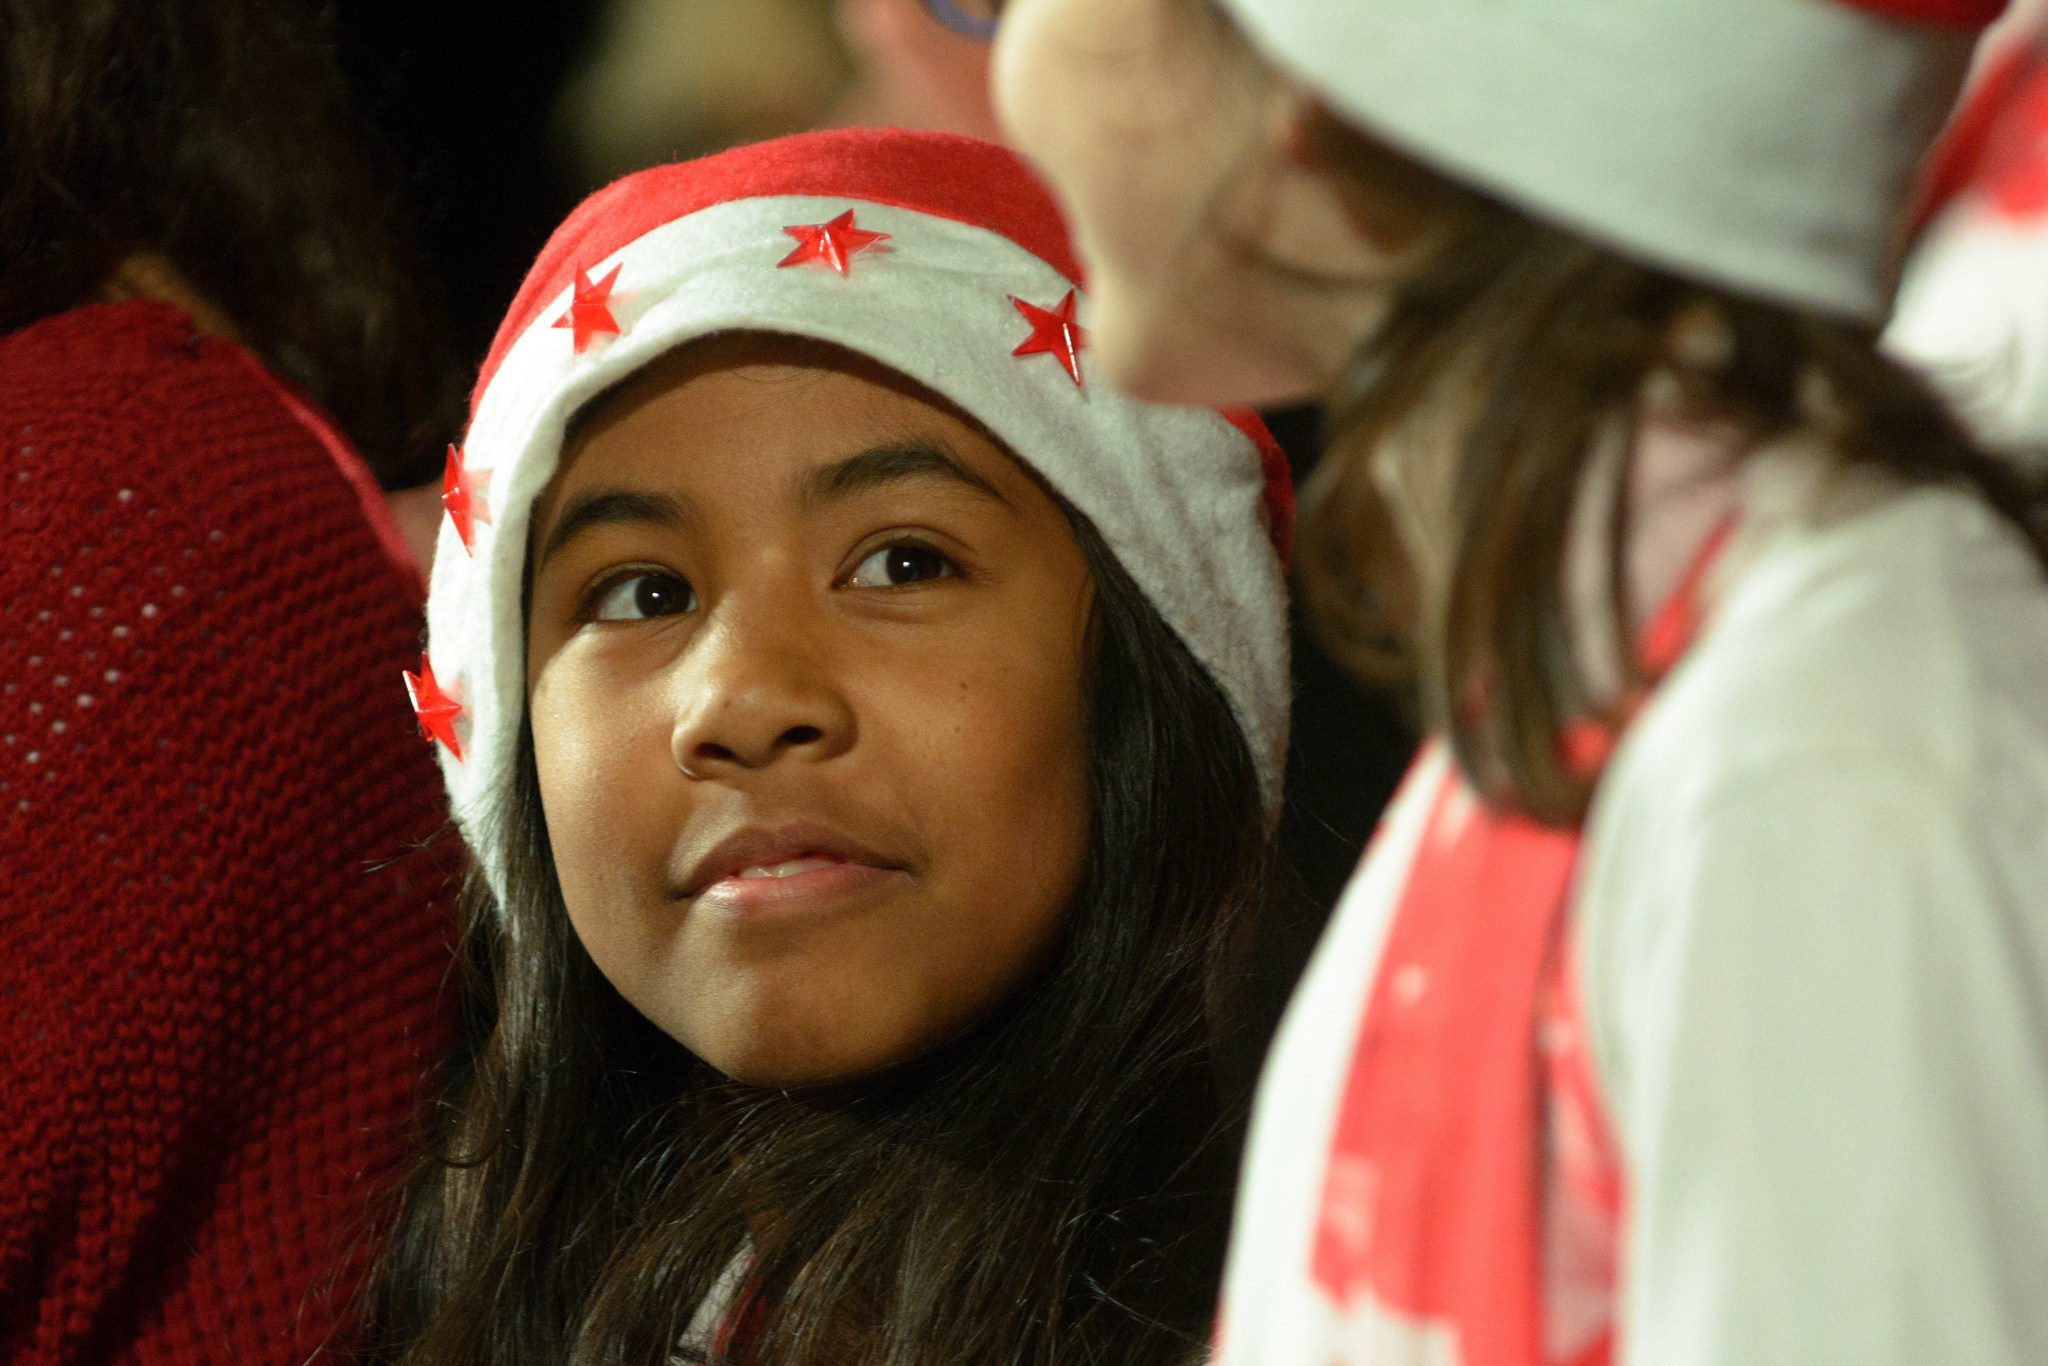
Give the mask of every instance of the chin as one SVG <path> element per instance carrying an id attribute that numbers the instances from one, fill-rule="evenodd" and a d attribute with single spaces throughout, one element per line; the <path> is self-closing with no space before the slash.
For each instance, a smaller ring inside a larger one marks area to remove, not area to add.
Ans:
<path id="1" fill-rule="evenodd" d="M 848 1074 L 822 1070 L 814 1064 L 750 1059 L 727 1061 L 706 1057 L 707 1061 L 723 1076 L 743 1086 L 769 1090 L 799 1089 L 846 1079 Z"/>
<path id="2" fill-rule="evenodd" d="M 679 1040 L 701 1059 L 728 1078 L 743 1085 L 765 1089 L 799 1089 L 851 1081 L 881 1072 L 919 1055 L 923 1050 L 915 1046 L 848 1047 L 846 1038 L 789 1038 L 772 1030 L 741 1040 L 714 1040 L 700 1047 L 685 1039 Z"/>
<path id="3" fill-rule="evenodd" d="M 1134 397 L 1156 403 L 1214 407 L 1275 408 L 1319 401 L 1323 385 L 1263 363 L 1260 357 L 1210 353 L 1191 354 L 1176 352 L 1165 356 L 1136 360 L 1121 369 L 1108 366 L 1118 387 Z"/>

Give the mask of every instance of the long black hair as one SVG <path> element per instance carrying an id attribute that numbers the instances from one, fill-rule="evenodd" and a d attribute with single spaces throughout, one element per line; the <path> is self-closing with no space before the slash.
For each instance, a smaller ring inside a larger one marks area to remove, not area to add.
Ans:
<path id="1" fill-rule="evenodd" d="M 1263 888 L 1267 842 L 1253 758 L 1223 694 L 1132 582 L 1087 519 L 1068 513 L 1095 584 L 1090 660 L 1084 682 L 1090 830 L 1081 883 L 1055 956 L 1036 983 L 962 1039 L 877 1078 L 802 1094 L 751 1089 L 723 1080 L 636 1013 L 593 966 L 568 921 L 552 863 L 529 730 L 523 734 L 497 843 L 509 873 L 503 906 L 474 874 L 465 896 L 466 1011 L 426 1156 L 414 1174 L 370 1293 L 364 1350 L 372 1360 L 414 1363 L 667 1363 L 699 1308 L 743 1248 L 753 1260 L 726 1357 L 745 1364 L 1175 1363 L 1199 1354 L 1215 1303 L 1240 1136 L 1241 1101 L 1217 1068 L 1240 951 Z"/>
<path id="2" fill-rule="evenodd" d="M 387 488 L 422 483 L 439 469 L 440 447 L 459 427 L 464 378 L 432 279 L 406 241 L 406 219 L 365 124 L 354 114 L 333 46 L 311 0 L 0 0 L 0 333 L 88 302 L 123 257 L 143 249 L 159 253 L 230 319 L 252 350 L 330 411 Z"/>
<path id="3" fill-rule="evenodd" d="M 1559 826 L 1581 820 L 1596 776 L 1568 762 L 1557 736 L 1570 719 L 1609 707 L 1577 672 L 1561 572 L 1573 510 L 1591 454 L 1618 420 L 1631 448 L 1646 386 L 1661 371 L 1689 419 L 1735 423 L 1747 454 L 1798 429 L 1824 435 L 1836 461 L 1906 484 L 1967 488 L 2007 520 L 2048 567 L 2048 481 L 1980 448 L 1924 378 L 1882 352 L 1873 326 L 1708 285 L 1641 262 L 1444 177 L 1328 113 L 1317 110 L 1303 134 L 1304 159 L 1356 194 L 1412 203 L 1435 227 L 1394 287 L 1386 319 L 1363 341 L 1328 398 L 1333 444 L 1305 495 L 1299 590 L 1332 653 L 1365 677 L 1419 676 L 1425 720 L 1448 733 L 1468 776 L 1492 797 Z M 1436 585 L 1399 546 L 1382 488 L 1388 457 L 1446 473 L 1422 535 L 1442 560 Z M 1620 642 L 1633 637 L 1623 560 L 1630 518 L 1625 492 L 1606 521 L 1610 632 Z M 1450 388 L 1481 395 L 1447 441 L 1387 441 Z M 1674 356 L 1673 329 L 1683 317 L 1707 322 L 1725 335 L 1710 361 Z"/>

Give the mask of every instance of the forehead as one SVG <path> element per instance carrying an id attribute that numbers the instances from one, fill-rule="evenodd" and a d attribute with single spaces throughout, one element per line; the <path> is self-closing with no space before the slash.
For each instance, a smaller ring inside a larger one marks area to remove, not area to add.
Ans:
<path id="1" fill-rule="evenodd" d="M 853 495 L 894 488 L 948 499 L 972 498 L 1027 523 L 1067 524 L 1062 502 L 1044 482 L 968 414 L 884 366 L 830 345 L 783 337 L 735 334 L 674 350 L 591 402 L 572 422 L 557 471 L 536 502 L 531 534 L 550 546 L 567 527 L 556 523 L 609 491 L 648 490 L 678 497 L 687 521 L 700 524 L 728 508 L 743 516 L 806 516 Z"/>
<path id="2" fill-rule="evenodd" d="M 828 343 L 777 334 L 731 333 L 701 339 L 669 352 L 589 402 L 569 422 L 555 483 L 561 484 L 595 447 L 607 451 L 606 462 L 635 450 L 648 457 L 692 451 L 708 456 L 727 446 L 740 446 L 765 461 L 802 453 L 821 459 L 880 436 L 939 435 L 950 445 L 1000 447 L 979 423 L 949 402 L 880 363 Z"/>

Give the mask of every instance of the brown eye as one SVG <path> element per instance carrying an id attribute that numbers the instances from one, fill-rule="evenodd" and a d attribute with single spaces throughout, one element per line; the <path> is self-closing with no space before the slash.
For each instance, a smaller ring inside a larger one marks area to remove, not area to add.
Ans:
<path id="1" fill-rule="evenodd" d="M 848 581 L 848 586 L 863 588 L 897 587 L 949 576 L 957 576 L 959 571 L 944 555 L 926 546 L 915 544 L 898 544 L 877 549 L 862 561 Z"/>
<path id="2" fill-rule="evenodd" d="M 672 575 L 651 572 L 635 575 L 616 581 L 605 589 L 592 613 L 592 619 L 608 621 L 648 619 L 675 615 L 694 610 L 696 603 L 694 591 L 686 581 Z"/>

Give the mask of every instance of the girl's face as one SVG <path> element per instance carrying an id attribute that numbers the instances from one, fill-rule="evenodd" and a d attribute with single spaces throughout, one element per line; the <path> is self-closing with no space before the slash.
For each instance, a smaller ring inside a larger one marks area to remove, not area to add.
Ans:
<path id="1" fill-rule="evenodd" d="M 1383 272 L 1398 243 L 1361 230 L 1357 204 L 1341 198 L 1329 177 L 1303 169 L 1291 152 L 1310 104 L 1269 72 L 1222 18 L 1199 0 L 1009 0 L 993 62 L 996 105 L 1013 142 L 1041 165 L 1068 208 L 1091 277 L 1093 350 L 1120 387 L 1159 401 L 1265 404 L 1318 394 L 1327 384 L 1384 308 Z"/>
<path id="2" fill-rule="evenodd" d="M 748 1084 L 793 1085 L 855 1075 L 914 1058 L 982 1019 L 1042 961 L 1076 886 L 1088 828 L 1081 692 L 1093 590 L 1064 514 L 1025 472 L 979 431 L 861 362 L 784 364 L 744 342 L 695 347 L 644 370 L 592 414 L 534 509 L 528 677 L 534 743 L 549 838 L 570 919 L 597 966 L 636 1008 L 711 1065 Z"/>

